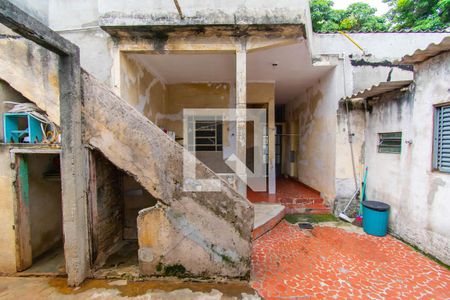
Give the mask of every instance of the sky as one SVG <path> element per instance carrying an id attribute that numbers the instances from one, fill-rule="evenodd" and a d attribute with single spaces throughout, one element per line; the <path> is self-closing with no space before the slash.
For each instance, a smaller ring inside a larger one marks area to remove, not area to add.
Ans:
<path id="1" fill-rule="evenodd" d="M 349 4 L 357 2 L 364 2 L 369 4 L 373 7 L 377 8 L 377 15 L 381 15 L 387 12 L 389 8 L 387 4 L 383 3 L 382 0 L 334 0 L 334 8 L 337 9 L 346 9 Z"/>

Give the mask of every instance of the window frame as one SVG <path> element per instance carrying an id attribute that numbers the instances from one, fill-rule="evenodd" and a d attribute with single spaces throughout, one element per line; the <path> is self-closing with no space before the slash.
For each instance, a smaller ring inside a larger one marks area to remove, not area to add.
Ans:
<path id="1" fill-rule="evenodd" d="M 433 125 L 433 143 L 432 162 L 432 166 L 433 170 L 438 171 L 444 173 L 450 173 L 450 166 L 442 166 L 439 164 L 440 138 L 441 125 L 440 120 L 440 111 L 447 109 L 450 114 L 450 103 L 446 103 L 442 104 L 433 106 L 433 116 L 434 120 Z M 450 142 L 450 136 L 447 141 Z"/>
<path id="2" fill-rule="evenodd" d="M 377 151 L 378 153 L 389 154 L 401 154 L 402 152 L 402 147 L 403 135 L 402 131 L 395 131 L 391 132 L 386 132 L 378 133 L 378 138 Z M 382 144 L 391 141 L 396 141 L 399 140 L 399 150 L 397 151 L 390 151 L 386 149 L 397 147 L 396 145 L 384 145 Z M 382 137 L 385 135 L 394 135 L 399 133 L 400 137 L 399 138 L 393 137 Z"/>
<path id="3" fill-rule="evenodd" d="M 223 119 L 220 117 L 215 117 L 211 120 L 194 120 L 194 134 L 193 138 L 194 144 L 190 148 L 195 150 L 197 152 L 223 152 Z M 203 126 L 211 126 L 209 124 L 214 124 L 213 128 L 209 129 L 204 127 L 198 128 L 198 123 L 202 124 L 206 124 Z M 206 133 L 211 132 L 211 135 L 204 135 L 197 134 L 201 132 Z M 202 140 L 206 143 L 197 143 Z M 212 141 L 212 143 L 205 142 L 207 141 Z"/>

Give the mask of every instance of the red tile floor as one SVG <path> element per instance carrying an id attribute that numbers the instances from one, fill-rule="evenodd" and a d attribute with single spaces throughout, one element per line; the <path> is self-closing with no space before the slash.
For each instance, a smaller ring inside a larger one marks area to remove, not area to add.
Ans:
<path id="1" fill-rule="evenodd" d="M 329 213 L 329 208 L 324 204 L 324 200 L 321 198 L 320 193 L 304 184 L 292 179 L 286 179 L 279 176 L 276 180 L 276 195 L 270 195 L 266 192 L 254 192 L 249 188 L 247 191 L 247 196 L 248 200 L 254 203 L 275 203 L 285 205 L 287 213 L 316 213 L 318 214 Z"/>
<path id="2" fill-rule="evenodd" d="M 302 230 L 297 226 L 283 221 L 271 231 L 254 241 L 252 260 L 252 287 L 256 289 L 260 295 L 266 299 L 450 299 L 450 271 L 417 252 L 408 246 L 390 236 L 380 238 L 332 227 L 316 227 L 312 230 Z"/>

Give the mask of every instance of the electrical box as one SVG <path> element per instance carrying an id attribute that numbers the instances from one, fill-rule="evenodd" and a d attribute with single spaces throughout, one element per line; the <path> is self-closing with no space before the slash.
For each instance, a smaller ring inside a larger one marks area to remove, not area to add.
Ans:
<path id="1" fill-rule="evenodd" d="M 43 139 L 43 134 L 40 121 L 29 113 L 4 113 L 3 117 L 4 121 L 4 143 L 41 143 Z"/>

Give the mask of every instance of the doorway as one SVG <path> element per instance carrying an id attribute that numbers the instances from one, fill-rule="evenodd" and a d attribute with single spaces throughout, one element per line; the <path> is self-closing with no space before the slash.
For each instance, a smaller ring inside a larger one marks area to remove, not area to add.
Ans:
<path id="1" fill-rule="evenodd" d="M 66 273 L 65 267 L 62 213 L 62 203 L 60 161 L 60 154 L 16 154 L 16 188 L 17 194 L 16 217 L 17 246 L 18 258 L 17 270 L 27 275 L 34 274 L 62 275 Z"/>

